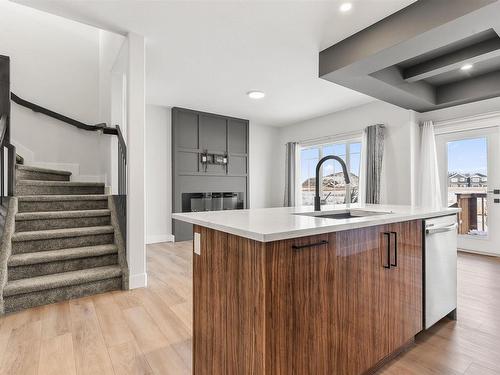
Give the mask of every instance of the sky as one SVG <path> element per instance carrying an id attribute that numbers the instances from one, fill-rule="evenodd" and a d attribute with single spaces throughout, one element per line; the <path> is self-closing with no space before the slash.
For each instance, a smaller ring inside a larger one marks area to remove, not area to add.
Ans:
<path id="1" fill-rule="evenodd" d="M 301 150 L 301 180 L 304 181 L 311 177 L 315 177 L 315 168 L 318 161 L 319 148 L 312 148 L 308 149 Z M 360 157 L 361 143 L 350 143 L 350 164 L 349 168 L 351 173 L 359 176 Z M 346 144 L 336 144 L 334 145 L 327 145 L 323 146 L 323 156 L 332 155 L 338 156 L 345 160 L 346 160 Z M 342 171 L 340 164 L 337 161 L 329 160 L 323 164 L 323 175 L 328 175 Z"/>
<path id="2" fill-rule="evenodd" d="M 486 138 L 475 138 L 449 142 L 448 145 L 448 172 L 471 173 L 477 173 L 487 174 L 487 142 Z"/>

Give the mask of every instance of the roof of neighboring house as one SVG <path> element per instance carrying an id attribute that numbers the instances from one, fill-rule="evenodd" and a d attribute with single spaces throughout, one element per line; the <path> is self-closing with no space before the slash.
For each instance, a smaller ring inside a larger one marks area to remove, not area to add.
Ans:
<path id="1" fill-rule="evenodd" d="M 338 173 L 331 174 L 323 177 L 323 188 L 345 187 L 344 177 L 342 172 L 336 172 Z M 302 187 L 315 187 L 315 178 L 314 177 L 307 179 L 302 183 Z M 351 185 L 358 185 L 359 181 L 359 177 L 351 173 L 350 175 L 351 181 Z"/>
<path id="2" fill-rule="evenodd" d="M 487 175 L 480 173 L 472 173 L 474 174 L 467 173 L 461 174 L 463 173 L 449 173 L 448 178 L 452 178 L 456 177 L 460 178 L 461 177 L 465 178 L 474 177 L 487 177 Z"/>

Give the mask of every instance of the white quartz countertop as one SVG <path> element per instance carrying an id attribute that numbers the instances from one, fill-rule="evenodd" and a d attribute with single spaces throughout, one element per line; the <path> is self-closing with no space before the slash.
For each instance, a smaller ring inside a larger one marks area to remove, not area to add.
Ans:
<path id="1" fill-rule="evenodd" d="M 456 208 L 446 208 L 438 209 L 407 206 L 385 205 L 365 205 L 351 204 L 348 209 L 347 205 L 322 206 L 322 212 L 314 212 L 311 206 L 251 209 L 185 213 L 174 213 L 172 218 L 182 221 L 206 227 L 262 242 L 267 242 L 365 227 L 419 219 L 423 219 L 454 214 L 460 211 Z M 355 214 L 370 211 L 370 216 L 339 219 L 324 218 L 311 215 L 341 213 L 345 212 L 350 208 Z"/>

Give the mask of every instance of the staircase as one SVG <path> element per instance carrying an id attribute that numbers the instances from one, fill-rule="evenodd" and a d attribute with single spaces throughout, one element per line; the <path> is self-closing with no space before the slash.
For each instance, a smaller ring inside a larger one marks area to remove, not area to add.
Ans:
<path id="1" fill-rule="evenodd" d="M 3 246 L 7 240 L 6 278 L 3 274 L 4 283 L 3 294 L 3 309 L 5 313 L 16 311 L 39 305 L 120 289 L 127 287 L 127 269 L 125 252 L 112 198 L 104 194 L 104 184 L 98 183 L 70 182 L 71 172 L 32 167 L 17 164 L 15 196 L 10 203 L 8 215 L 15 215 L 14 224 L 10 226 L 6 224 Z"/>

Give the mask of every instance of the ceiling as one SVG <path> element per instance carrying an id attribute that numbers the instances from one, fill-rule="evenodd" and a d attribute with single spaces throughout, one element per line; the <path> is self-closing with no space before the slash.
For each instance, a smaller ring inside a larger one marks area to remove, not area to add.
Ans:
<path id="1" fill-rule="evenodd" d="M 320 76 L 330 81 L 405 108 L 423 112 L 454 106 L 500 96 L 500 0 L 420 0 L 402 10 L 320 52 Z"/>
<path id="2" fill-rule="evenodd" d="M 368 96 L 318 78 L 318 57 L 319 51 L 359 31 L 414 2 L 414 0 L 353 0 L 353 9 L 346 15 L 339 11 L 340 1 L 180 1 L 147 1 L 125 0 L 118 1 L 16 0 L 16 2 L 115 32 L 134 32 L 145 36 L 147 41 L 147 103 L 168 106 L 177 106 L 249 119 L 254 123 L 266 125 L 281 126 L 355 106 L 375 100 Z M 263 90 L 267 95 L 263 100 L 250 100 L 245 93 L 251 90 Z"/>

